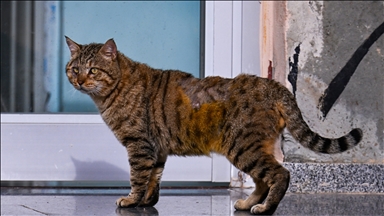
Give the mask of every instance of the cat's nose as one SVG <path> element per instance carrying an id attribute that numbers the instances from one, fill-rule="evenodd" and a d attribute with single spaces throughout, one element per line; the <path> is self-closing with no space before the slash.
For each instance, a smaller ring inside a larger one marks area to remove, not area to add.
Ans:
<path id="1" fill-rule="evenodd" d="M 79 80 L 77 81 L 80 86 L 84 83 L 84 80 Z"/>

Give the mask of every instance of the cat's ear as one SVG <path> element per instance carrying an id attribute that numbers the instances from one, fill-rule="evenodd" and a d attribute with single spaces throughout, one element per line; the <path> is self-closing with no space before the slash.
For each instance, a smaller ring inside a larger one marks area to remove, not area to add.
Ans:
<path id="1" fill-rule="evenodd" d="M 77 53 L 80 51 L 81 45 L 78 44 L 70 39 L 69 37 L 65 36 L 66 40 L 66 42 L 69 48 L 71 53 L 71 57 L 72 57 Z"/>
<path id="2" fill-rule="evenodd" d="M 111 60 L 115 60 L 117 56 L 117 47 L 113 39 L 109 39 L 103 46 L 100 50 L 99 53 L 104 57 Z"/>

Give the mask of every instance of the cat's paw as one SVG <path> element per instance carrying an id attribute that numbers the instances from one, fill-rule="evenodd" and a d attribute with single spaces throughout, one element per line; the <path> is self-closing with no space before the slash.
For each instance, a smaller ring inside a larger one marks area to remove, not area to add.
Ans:
<path id="1" fill-rule="evenodd" d="M 116 200 L 116 205 L 119 207 L 128 208 L 132 207 L 136 207 L 138 204 L 137 202 L 128 196 L 129 197 L 120 197 L 120 198 Z"/>
<path id="2" fill-rule="evenodd" d="M 266 205 L 264 204 L 256 204 L 258 205 L 254 205 L 251 209 L 250 211 L 252 215 L 253 214 L 257 215 L 264 214 L 269 214 L 266 211 Z"/>
<path id="3" fill-rule="evenodd" d="M 237 210 L 243 211 L 245 210 L 249 210 L 250 208 L 247 204 L 245 200 L 241 199 L 240 199 L 236 201 L 234 205 L 234 208 Z"/>
<path id="4" fill-rule="evenodd" d="M 159 192 L 155 193 L 151 196 L 148 198 L 144 199 L 140 202 L 139 207 L 152 207 L 158 202 L 159 198 L 159 193 L 157 193 Z"/>

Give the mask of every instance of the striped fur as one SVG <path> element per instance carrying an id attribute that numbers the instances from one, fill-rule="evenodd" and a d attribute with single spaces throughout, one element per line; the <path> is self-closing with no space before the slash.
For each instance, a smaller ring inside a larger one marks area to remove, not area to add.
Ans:
<path id="1" fill-rule="evenodd" d="M 111 39 L 104 44 L 96 44 L 80 45 L 66 38 L 71 54 L 71 58 L 66 67 L 66 73 L 71 84 L 77 89 L 89 95 L 95 102 L 103 119 L 128 152 L 131 175 L 131 191 L 129 196 L 118 199 L 116 204 L 120 207 L 152 206 L 157 203 L 159 196 L 159 185 L 167 155 L 209 155 L 212 151 L 224 155 L 232 164 L 252 177 L 257 185 L 256 190 L 245 200 L 238 200 L 235 204 L 236 210 L 248 210 L 255 214 L 272 214 L 288 189 L 290 173 L 277 162 L 273 155 L 275 141 L 286 127 L 302 145 L 314 151 L 324 153 L 335 153 L 342 152 L 355 146 L 362 138 L 362 131 L 354 128 L 348 135 L 335 139 L 329 139 L 312 132 L 304 120 L 293 96 L 285 87 L 274 81 L 250 75 L 240 75 L 233 79 L 227 79 L 219 77 L 196 78 L 189 74 L 179 71 L 154 69 L 144 64 L 133 61 L 117 51 L 116 43 Z"/>

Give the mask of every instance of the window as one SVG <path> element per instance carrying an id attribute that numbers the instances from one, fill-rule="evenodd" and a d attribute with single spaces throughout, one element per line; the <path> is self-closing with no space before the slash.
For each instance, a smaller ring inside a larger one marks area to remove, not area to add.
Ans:
<path id="1" fill-rule="evenodd" d="M 66 35 L 78 43 L 83 44 L 94 42 L 103 43 L 110 38 L 114 38 L 119 50 L 135 61 L 144 62 L 155 68 L 170 69 L 179 69 L 200 77 L 200 1 L 172 1 L 168 2 L 154 1 L 60 1 L 56 2 L 14 1 L 1 2 L 1 113 L 24 113 L 28 112 L 39 113 L 96 113 L 97 109 L 89 97 L 75 90 L 68 81 L 65 74 L 65 67 L 70 55 L 64 37 Z"/>

